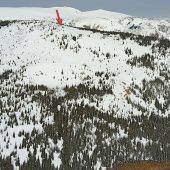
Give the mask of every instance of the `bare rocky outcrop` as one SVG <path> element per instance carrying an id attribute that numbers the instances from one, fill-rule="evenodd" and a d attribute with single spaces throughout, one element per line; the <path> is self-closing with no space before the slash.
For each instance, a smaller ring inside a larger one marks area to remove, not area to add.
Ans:
<path id="1" fill-rule="evenodd" d="M 170 161 L 166 162 L 161 162 L 145 161 L 141 161 L 139 162 L 131 163 L 123 164 L 119 166 L 109 169 L 110 170 L 170 170 Z"/>

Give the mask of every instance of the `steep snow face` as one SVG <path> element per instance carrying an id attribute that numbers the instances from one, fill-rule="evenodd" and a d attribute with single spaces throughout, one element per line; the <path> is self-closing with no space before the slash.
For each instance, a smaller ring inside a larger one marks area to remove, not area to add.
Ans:
<path id="1" fill-rule="evenodd" d="M 55 7 L 51 8 L 0 8 L 0 20 L 32 20 L 30 19 L 41 20 L 47 19 L 50 20 L 55 20 L 56 18 L 55 10 L 58 9 L 65 25 L 95 29 L 109 31 L 131 32 L 132 33 L 144 35 L 150 35 L 154 34 L 155 36 L 159 36 L 170 37 L 170 24 L 168 21 L 159 19 L 155 19 L 139 18 L 119 13 L 102 10 L 101 10 L 82 12 L 76 9 L 67 7 Z"/>
<path id="2" fill-rule="evenodd" d="M 87 17 L 102 18 L 106 19 L 111 18 L 119 19 L 124 18 L 129 16 L 124 14 L 113 12 L 108 11 L 100 9 L 98 10 L 92 11 L 82 12 L 82 15 Z"/>
<path id="3" fill-rule="evenodd" d="M 19 20 L 38 19 L 51 18 L 56 19 L 55 10 L 58 9 L 63 19 L 67 19 L 71 17 L 74 17 L 74 19 L 77 17 L 88 17 L 89 19 L 92 18 L 106 18 L 104 19 L 113 18 L 118 19 L 125 17 L 129 16 L 128 15 L 117 13 L 112 12 L 103 10 L 99 10 L 93 11 L 82 12 L 76 9 L 68 7 L 62 7 L 44 8 L 27 8 L 23 7 L 19 8 L 5 8 L 0 7 L 0 19 L 3 20 Z"/>
<path id="4" fill-rule="evenodd" d="M 159 36 L 170 37 L 170 24 L 168 21 L 162 20 L 151 19 L 143 18 L 139 18 L 121 14 L 102 11 L 93 11 L 91 12 L 87 12 L 77 18 L 72 20 L 69 24 L 77 27 L 81 27 L 95 29 L 107 31 L 113 31 L 128 32 L 139 35 L 152 35 Z"/>
<path id="5" fill-rule="evenodd" d="M 55 19 L 56 17 L 56 11 L 55 13 L 56 8 L 27 8 L 23 7 L 19 8 L 7 8 L 1 7 L 0 10 L 0 20 L 31 20 L 33 19 L 38 20 L 51 19 Z M 80 11 L 73 8 L 67 7 L 58 7 L 57 10 L 58 8 L 60 12 L 62 17 L 65 19 L 73 18 L 74 17 L 80 14 Z"/>

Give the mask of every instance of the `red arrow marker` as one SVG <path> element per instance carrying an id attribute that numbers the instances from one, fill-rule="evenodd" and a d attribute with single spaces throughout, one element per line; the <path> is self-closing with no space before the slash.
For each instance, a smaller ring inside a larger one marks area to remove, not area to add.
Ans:
<path id="1" fill-rule="evenodd" d="M 60 11 L 56 10 L 57 18 L 58 24 L 61 25 L 62 25 L 62 19 L 60 17 L 59 12 Z"/>

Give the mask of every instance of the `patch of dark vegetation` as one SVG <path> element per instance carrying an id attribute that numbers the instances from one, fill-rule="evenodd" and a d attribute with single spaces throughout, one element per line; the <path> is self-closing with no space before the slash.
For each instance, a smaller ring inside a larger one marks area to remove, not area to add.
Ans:
<path id="1" fill-rule="evenodd" d="M 158 50 L 163 49 L 168 50 L 166 49 L 170 48 L 170 41 L 167 39 L 161 38 L 157 45 L 157 47 L 160 49 Z"/>
<path id="2" fill-rule="evenodd" d="M 101 72 L 97 71 L 96 73 L 95 71 L 95 76 L 99 77 L 103 77 L 101 76 L 105 74 L 104 73 L 103 71 Z"/>
<path id="3" fill-rule="evenodd" d="M 111 31 L 103 31 L 95 29 L 94 29 L 87 27 L 83 28 L 77 27 L 72 27 L 74 28 L 82 30 L 91 31 L 94 33 L 100 33 L 106 35 L 119 35 L 122 40 L 128 39 L 133 40 L 139 44 L 139 45 L 143 46 L 147 46 L 152 45 L 153 42 L 156 42 L 156 47 L 158 47 L 160 49 L 164 48 L 166 51 L 169 47 L 170 49 L 170 40 L 169 40 L 165 38 L 159 38 L 159 36 L 155 35 L 146 36 L 140 35 L 136 35 L 132 33 L 125 32 Z"/>
<path id="4" fill-rule="evenodd" d="M 75 42 L 77 38 L 76 37 L 76 36 L 73 36 L 72 38 Z"/>
<path id="5" fill-rule="evenodd" d="M 152 42 L 154 42 L 158 40 L 159 42 L 159 38 L 158 37 L 153 35 L 151 36 L 136 35 L 131 33 L 126 32 L 110 31 L 103 31 L 95 29 L 87 28 L 73 27 L 81 30 L 92 31 L 94 33 L 99 33 L 107 35 L 119 35 L 121 39 L 123 39 L 124 40 L 130 38 L 128 39 L 133 40 L 139 44 L 139 45 L 144 46 L 148 46 L 152 44 Z M 170 41 L 167 39 L 162 39 L 161 42 L 162 45 L 163 42 L 162 41 L 166 41 L 166 43 L 169 43 Z"/>
<path id="6" fill-rule="evenodd" d="M 11 20 L 3 20 L 5 21 L 0 20 L 0 28 L 5 26 L 9 26 L 11 24 L 17 22 L 15 20 L 9 21 Z"/>
<path id="7" fill-rule="evenodd" d="M 14 169 L 12 163 L 11 157 L 10 156 L 5 158 L 2 158 L 0 155 L 0 168 L 5 170 L 9 169 L 7 170 L 13 170 Z"/>
<path id="8" fill-rule="evenodd" d="M 75 98 L 79 96 L 81 94 L 83 96 L 91 96 L 89 95 L 94 96 L 92 95 L 102 96 L 106 94 L 113 94 L 112 89 L 113 88 L 105 86 L 103 85 L 100 89 L 99 87 L 97 88 L 94 86 L 91 87 L 87 85 L 81 84 L 80 84 L 77 86 L 65 87 L 64 89 L 67 94 L 67 96 L 65 97 L 71 98 L 69 97 L 74 98 Z"/>
<path id="9" fill-rule="evenodd" d="M 154 105 L 157 110 L 156 112 L 161 112 L 162 115 L 164 115 L 170 107 L 170 97 L 169 99 L 170 93 L 170 89 L 169 84 L 167 81 L 163 81 L 163 80 L 159 78 L 155 78 L 155 79 L 150 81 L 146 81 L 145 78 L 142 82 L 142 87 L 140 87 L 136 85 L 131 85 L 132 91 L 135 96 L 136 94 L 136 90 L 140 92 L 141 95 L 144 102 L 150 104 L 154 103 Z M 133 102 L 129 99 L 127 99 L 129 103 L 139 110 L 141 110 L 141 108 L 143 108 L 140 103 L 137 103 L 137 104 Z M 142 112 L 145 113 L 147 113 L 146 107 Z M 160 97 L 163 97 L 163 101 L 161 101 Z"/>
<path id="10" fill-rule="evenodd" d="M 133 54 L 131 48 L 126 48 L 125 51 L 125 53 L 129 56 Z"/>
<path id="11" fill-rule="evenodd" d="M 9 79 L 10 74 L 14 73 L 13 72 L 12 70 L 7 70 L 3 72 L 0 76 L 0 80 Z"/>
<path id="12" fill-rule="evenodd" d="M 155 69 L 154 58 L 154 56 L 149 54 L 144 54 L 146 55 L 143 55 L 140 57 L 135 56 L 134 58 L 130 59 L 127 60 L 127 64 L 130 64 L 132 66 L 145 67 L 150 69 L 153 70 Z"/>
<path id="13" fill-rule="evenodd" d="M 44 138 L 43 143 L 48 143 L 48 138 L 52 138 L 55 143 L 57 143 L 58 139 L 63 139 L 63 147 L 61 155 L 62 163 L 61 167 L 58 169 L 79 169 L 83 168 L 88 169 L 92 169 L 96 164 L 98 159 L 100 159 L 103 166 L 112 167 L 120 163 L 134 160 L 141 160 L 149 157 L 157 161 L 167 160 L 170 159 L 169 145 L 167 145 L 170 139 L 169 136 L 169 124 L 170 118 L 168 117 L 164 118 L 164 117 L 157 116 L 153 113 L 149 116 L 143 114 L 140 116 L 132 116 L 125 118 L 120 118 L 114 117 L 115 112 L 110 113 L 112 114 L 103 113 L 92 106 L 88 106 L 87 104 L 81 103 L 81 105 L 75 103 L 75 105 L 69 104 L 69 100 L 65 97 L 53 98 L 52 100 L 52 104 L 50 107 L 50 97 L 46 96 L 46 103 L 43 102 L 43 105 L 49 105 L 48 109 L 52 109 L 48 111 L 54 112 L 54 125 L 45 125 L 46 138 Z M 52 157 L 48 158 L 47 154 L 44 154 L 44 162 L 41 166 L 42 168 L 45 164 L 52 168 L 54 166 L 50 164 Z M 128 136 L 127 137 L 115 138 L 115 136 L 119 134 L 119 128 L 123 129 Z M 90 157 L 88 151 L 86 148 L 89 144 L 92 148 L 95 144 L 96 146 Z M 95 134 L 96 138 L 93 144 L 90 136 L 93 135 L 92 131 L 95 127 Z M 144 145 L 135 138 L 142 140 L 142 138 L 148 139 L 147 145 Z M 37 139 L 34 140 L 35 148 L 38 147 Z M 105 140 L 110 138 L 111 142 L 108 144 Z M 31 159 L 35 164 L 36 159 Z M 109 125 L 114 123 L 113 128 Z M 134 157 L 129 157 L 132 153 Z M 57 106 L 61 106 L 59 110 Z M 39 136 L 39 138 L 43 138 L 43 136 Z M 161 155 L 163 151 L 164 155 Z M 80 157 L 81 154 L 84 157 Z M 55 150 L 51 152 L 55 152 Z"/>

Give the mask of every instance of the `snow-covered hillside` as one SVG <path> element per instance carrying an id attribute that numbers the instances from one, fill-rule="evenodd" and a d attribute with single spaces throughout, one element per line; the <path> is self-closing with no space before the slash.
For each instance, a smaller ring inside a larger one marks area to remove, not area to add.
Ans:
<path id="1" fill-rule="evenodd" d="M 0 8 L 0 20 L 30 20 L 34 19 L 39 20 L 48 20 L 50 19 L 55 21 L 56 17 L 55 11 L 57 8 L 60 12 L 62 18 L 63 18 L 65 26 L 66 25 L 95 29 L 109 31 L 114 31 L 129 32 L 135 34 L 146 35 L 150 35 L 163 36 L 167 38 L 170 38 L 170 24 L 167 19 L 163 20 L 161 19 L 157 19 L 139 18 L 119 13 L 112 12 L 103 10 L 101 10 L 82 12 L 76 9 L 68 7 L 55 7 L 51 8 Z"/>
<path id="2" fill-rule="evenodd" d="M 170 71 L 170 43 L 169 38 L 170 24 L 162 20 L 152 20 L 144 18 L 137 18 L 126 15 L 101 10 L 86 12 L 81 12 L 75 9 L 63 7 L 59 9 L 65 25 L 59 26 L 55 21 L 55 8 L 46 9 L 36 8 L 0 8 L 0 15 L 0 130 L 1 135 L 0 142 L 0 167 L 8 169 L 12 168 L 17 169 L 47 169 L 99 169 L 103 167 L 112 167 L 120 163 L 135 160 L 165 160 L 170 159 L 169 140 L 170 89 L 169 85 Z"/>

